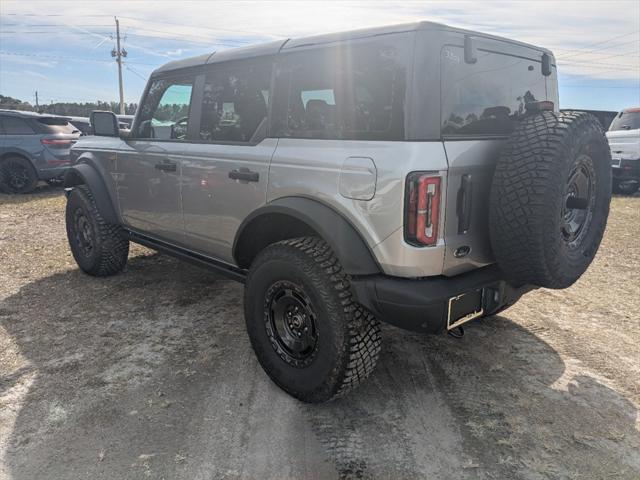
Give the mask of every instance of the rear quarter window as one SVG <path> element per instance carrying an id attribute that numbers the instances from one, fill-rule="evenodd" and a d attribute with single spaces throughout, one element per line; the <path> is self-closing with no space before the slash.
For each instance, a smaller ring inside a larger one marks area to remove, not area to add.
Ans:
<path id="1" fill-rule="evenodd" d="M 371 39 L 363 42 L 344 42 L 338 46 L 320 47 L 298 52 L 283 53 L 277 64 L 272 123 L 272 134 L 278 137 L 320 139 L 355 140 L 384 140 L 391 141 L 404 140 L 405 100 L 409 56 L 412 51 L 411 35 L 402 34 Z"/>
<path id="2" fill-rule="evenodd" d="M 609 131 L 630 130 L 640 129 L 640 109 L 637 111 L 624 111 L 619 113 L 614 119 L 609 127 Z"/>
<path id="3" fill-rule="evenodd" d="M 526 103 L 547 100 L 546 79 L 542 74 L 540 62 L 523 58 L 481 50 L 478 51 L 477 62 L 473 64 L 465 63 L 463 47 L 445 46 L 441 53 L 441 62 L 442 68 L 441 131 L 443 136 L 507 135 L 513 131 L 518 118 L 524 114 Z"/>

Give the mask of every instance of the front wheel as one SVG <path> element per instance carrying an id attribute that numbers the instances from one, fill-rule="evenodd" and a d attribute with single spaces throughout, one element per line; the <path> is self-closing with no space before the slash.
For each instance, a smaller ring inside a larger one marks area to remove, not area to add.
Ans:
<path id="1" fill-rule="evenodd" d="M 262 367 L 275 383 L 288 393 L 302 401 L 313 403 L 325 402 L 342 395 L 354 388 L 367 378 L 374 368 L 381 348 L 380 326 L 374 316 L 353 300 L 349 286 L 349 280 L 331 249 L 324 241 L 314 236 L 281 241 L 268 247 L 258 255 L 251 267 L 245 287 L 245 314 L 248 333 L 253 348 Z"/>
<path id="2" fill-rule="evenodd" d="M 129 241 L 125 238 L 122 227 L 108 223 L 102 217 L 97 208 L 91 191 L 84 184 L 73 188 L 68 199 L 66 211 L 66 226 L 68 241 L 73 255 L 79 267 L 86 273 L 93 276 L 108 276 L 120 272 L 126 265 L 129 249 Z"/>

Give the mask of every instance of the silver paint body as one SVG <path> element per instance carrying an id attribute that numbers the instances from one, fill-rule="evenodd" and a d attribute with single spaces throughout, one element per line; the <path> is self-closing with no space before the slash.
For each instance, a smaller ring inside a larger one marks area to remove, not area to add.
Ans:
<path id="1" fill-rule="evenodd" d="M 255 145 L 240 145 L 83 137 L 74 148 L 80 155 L 80 160 L 96 164 L 107 180 L 107 186 L 124 225 L 131 229 L 230 264 L 235 264 L 232 249 L 240 224 L 256 209 L 278 199 L 288 197 L 306 197 L 322 203 L 339 213 L 354 227 L 368 246 L 384 273 L 400 277 L 451 276 L 493 263 L 488 234 L 487 213 L 488 197 L 495 163 L 504 139 L 397 141 L 360 141 L 266 138 Z M 443 177 L 438 245 L 420 248 L 405 243 L 403 229 L 406 176 L 413 171 L 428 171 Z M 442 46 L 461 38 L 460 31 L 433 24 L 422 23 L 397 27 L 402 32 L 413 29 L 425 48 L 416 51 L 417 65 L 438 63 Z M 320 45 L 379 34 L 379 28 L 366 31 L 321 36 L 304 41 L 275 42 L 264 46 L 238 50 L 237 58 L 244 58 L 288 48 L 306 48 L 315 41 Z M 457 198 L 463 173 L 473 178 L 473 207 L 469 232 L 458 234 Z M 425 99 L 436 102 L 437 90 L 431 96 L 422 91 L 425 81 L 439 87 L 439 81 L 428 68 L 421 76 L 415 72 L 408 95 L 415 91 L 415 102 L 407 101 L 407 118 L 416 128 L 417 104 Z M 232 53 L 226 52 L 172 63 L 160 68 L 154 75 L 235 58 Z M 547 51 L 523 44 L 474 33 L 488 43 L 500 41 L 506 50 L 529 55 Z M 229 179 L 229 171 L 243 167 L 259 173 L 259 181 L 250 183 Z M 154 165 L 165 160 L 176 163 L 176 172 L 159 171 Z M 549 79 L 548 96 L 557 103 L 556 73 Z M 457 259 L 453 253 L 460 247 L 468 247 L 470 254 Z M 439 117 L 426 119 L 439 130 Z M 432 103 L 430 108 L 439 112 L 439 103 Z"/>

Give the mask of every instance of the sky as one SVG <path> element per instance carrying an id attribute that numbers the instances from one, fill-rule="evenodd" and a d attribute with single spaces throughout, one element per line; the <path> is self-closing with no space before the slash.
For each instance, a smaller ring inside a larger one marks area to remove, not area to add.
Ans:
<path id="1" fill-rule="evenodd" d="M 150 72 L 167 61 L 272 40 L 420 20 L 428 20 L 507 37 L 549 48 L 554 52 L 558 65 L 561 108 L 616 110 L 640 105 L 640 0 L 571 0 L 383 1 L 260 1 L 102 0 L 96 1 L 0 0 L 0 94 L 34 103 L 37 89 L 40 103 L 93 101 L 98 100 L 115 101 L 118 97 L 117 67 L 110 53 L 115 45 L 115 15 L 119 18 L 124 47 L 127 52 L 123 71 L 126 102 L 138 102 Z"/>

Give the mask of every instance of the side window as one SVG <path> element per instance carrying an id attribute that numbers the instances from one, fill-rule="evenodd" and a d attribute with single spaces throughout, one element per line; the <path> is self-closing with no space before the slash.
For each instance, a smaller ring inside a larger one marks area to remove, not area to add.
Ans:
<path id="1" fill-rule="evenodd" d="M 22 119 L 13 117 L 3 117 L 1 120 L 2 124 L 2 128 L 3 134 L 8 135 L 31 135 L 35 133 L 31 126 L 27 122 Z"/>
<path id="2" fill-rule="evenodd" d="M 266 125 L 267 109 L 269 98 L 269 89 L 272 65 L 271 61 L 260 59 L 236 63 L 235 65 L 218 65 L 206 75 L 203 96 L 202 112 L 199 135 L 201 140 L 213 142 L 251 142 L 261 125 Z"/>
<path id="3" fill-rule="evenodd" d="M 176 80 L 172 79 L 163 79 L 155 80 L 151 85 L 142 106 L 141 117 L 137 132 L 137 138 L 153 138 L 163 140 L 186 140 L 193 84 L 193 78 Z"/>
<path id="4" fill-rule="evenodd" d="M 408 58 L 411 48 L 408 36 L 397 36 L 358 43 L 345 43 L 337 47 L 309 50 L 305 52 L 287 54 L 279 61 L 276 71 L 276 91 L 273 118 L 273 133 L 280 137 L 363 140 L 404 140 L 404 111 Z"/>

